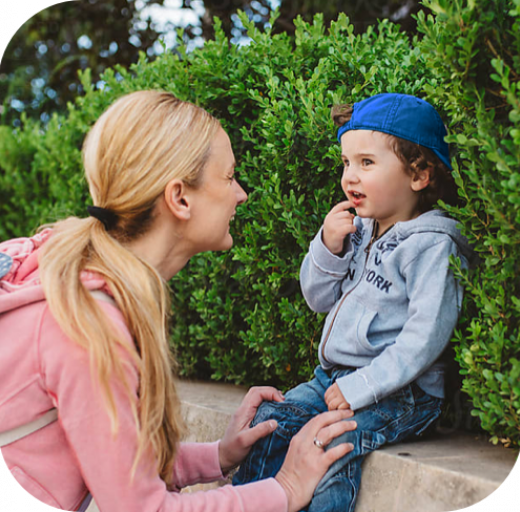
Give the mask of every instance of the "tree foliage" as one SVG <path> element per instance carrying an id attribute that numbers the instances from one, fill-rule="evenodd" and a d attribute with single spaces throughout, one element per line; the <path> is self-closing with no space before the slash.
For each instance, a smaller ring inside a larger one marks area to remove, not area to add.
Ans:
<path id="1" fill-rule="evenodd" d="M 90 69 L 94 80 L 97 81 L 104 70 L 117 64 L 127 67 L 138 60 L 139 51 L 149 49 L 160 36 L 150 20 L 141 20 L 135 0 L 77 0 L 60 3 L 41 11 L 26 22 L 17 32 L 7 47 L 0 66 L 0 96 L 3 100 L 2 122 L 6 124 L 18 120 L 22 111 L 30 117 L 46 119 L 51 112 L 64 112 L 68 102 L 74 101 L 75 97 L 83 92 L 78 76 L 80 70 Z M 163 4 L 165 0 L 147 0 L 148 4 Z"/>
<path id="2" fill-rule="evenodd" d="M 466 201 L 466 206 L 451 213 L 462 221 L 463 230 L 480 255 L 482 262 L 479 271 L 473 276 L 459 275 L 465 284 L 467 296 L 461 327 L 455 334 L 454 346 L 463 377 L 462 389 L 472 398 L 473 412 L 485 430 L 495 433 L 494 442 L 520 442 L 520 280 L 518 276 L 520 263 L 520 0 L 481 1 L 459 0 L 428 0 L 424 3 L 436 14 L 435 18 L 419 15 L 419 29 L 423 36 L 420 47 L 438 85 L 429 84 L 423 89 L 426 95 L 440 102 L 448 115 L 451 131 L 448 140 L 456 150 L 458 163 L 456 174 L 460 194 Z"/>
<path id="3" fill-rule="evenodd" d="M 40 12 L 25 23 L 13 38 L 7 48 L 0 67 L 0 96 L 3 100 L 2 122 L 18 124 L 21 111 L 30 117 L 46 120 L 52 112 L 65 112 L 67 103 L 83 92 L 77 73 L 91 68 L 93 82 L 97 82 L 105 69 L 118 64 L 126 68 L 137 62 L 139 51 L 145 51 L 150 59 L 163 50 L 157 46 L 159 40 L 176 28 L 171 23 L 164 27 L 151 17 L 143 16 L 143 9 L 153 6 L 164 6 L 164 0 L 76 0 L 57 4 Z M 357 31 L 362 32 L 379 18 L 391 18 L 402 23 L 405 29 L 414 31 L 415 23 L 411 15 L 419 9 L 418 0 L 370 0 L 363 2 L 352 0 L 310 0 L 305 2 L 282 0 L 273 32 L 295 34 L 293 19 L 298 15 L 309 21 L 315 13 L 323 13 L 326 26 L 342 11 L 349 14 Z M 221 26 L 228 38 L 238 44 L 248 34 L 237 14 L 238 9 L 245 11 L 258 28 L 269 22 L 272 0 L 204 0 L 205 11 L 197 23 L 187 26 L 183 36 L 185 41 L 213 38 L 213 17 L 221 18 Z M 190 9 L 194 4 L 193 0 L 183 0 L 177 9 Z"/>
<path id="4" fill-rule="evenodd" d="M 308 0 L 304 2 L 297 0 L 282 0 L 276 3 L 279 13 L 273 28 L 273 33 L 284 32 L 293 35 L 296 29 L 295 20 L 298 15 L 305 21 L 311 22 L 316 13 L 322 14 L 326 28 L 330 25 L 331 21 L 336 20 L 338 13 L 346 13 L 356 33 L 364 32 L 368 26 L 374 25 L 379 19 L 389 19 L 400 24 L 403 29 L 409 32 L 415 32 L 416 24 L 413 15 L 420 10 L 420 0 L 366 0 L 362 2 L 355 0 Z M 268 14 L 273 4 L 273 0 L 205 0 L 204 4 L 207 12 L 202 20 L 203 32 L 207 38 L 213 37 L 213 26 L 212 21 L 215 16 L 222 20 L 222 26 L 226 35 L 231 36 L 239 30 L 241 23 L 236 23 L 232 15 L 241 10 L 247 13 L 249 18 L 259 29 L 267 20 Z M 183 4 L 187 6 L 191 4 L 191 0 L 184 0 Z"/>

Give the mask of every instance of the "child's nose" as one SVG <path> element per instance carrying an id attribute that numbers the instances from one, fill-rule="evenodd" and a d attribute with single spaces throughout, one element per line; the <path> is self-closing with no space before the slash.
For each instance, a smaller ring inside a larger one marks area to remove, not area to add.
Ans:
<path id="1" fill-rule="evenodd" d="M 345 183 L 355 183 L 359 182 L 359 178 L 356 170 L 354 165 L 348 165 L 350 166 L 345 166 L 342 179 Z"/>

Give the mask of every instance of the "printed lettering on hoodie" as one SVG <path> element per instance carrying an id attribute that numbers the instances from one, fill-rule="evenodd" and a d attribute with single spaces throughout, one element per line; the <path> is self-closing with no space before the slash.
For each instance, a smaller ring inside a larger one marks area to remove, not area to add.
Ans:
<path id="1" fill-rule="evenodd" d="M 393 283 L 389 281 L 377 273 L 373 270 L 367 270 L 365 277 L 365 280 L 376 287 L 381 291 L 388 293 Z"/>
<path id="2" fill-rule="evenodd" d="M 394 239 L 387 241 L 381 241 L 377 243 L 376 247 L 377 251 L 375 255 L 375 263 L 378 267 L 380 265 L 384 257 L 385 253 L 393 252 L 394 249 L 397 248 L 398 244 Z"/>

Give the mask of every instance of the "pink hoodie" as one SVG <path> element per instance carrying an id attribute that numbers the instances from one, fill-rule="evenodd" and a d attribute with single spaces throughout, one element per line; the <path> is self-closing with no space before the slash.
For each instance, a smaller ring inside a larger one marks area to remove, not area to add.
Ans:
<path id="1" fill-rule="evenodd" d="M 142 457 L 132 483 L 130 475 L 137 443 L 132 413 L 121 386 L 114 382 L 113 389 L 119 420 L 119 430 L 117 436 L 112 435 L 110 422 L 97 381 L 91 377 L 88 353 L 64 334 L 49 311 L 39 279 L 37 257 L 39 248 L 50 236 L 50 229 L 32 238 L 23 238 L 1 243 L 0 251 L 13 257 L 14 263 L 8 274 L 0 280 L 0 433 L 31 422 L 54 407 L 58 408 L 59 420 L 40 430 L 3 448 L 2 453 L 7 465 L 16 479 L 25 490 L 46 504 L 65 510 L 77 510 L 89 489 L 101 512 L 286 512 L 287 497 L 276 480 L 270 479 L 238 487 L 226 486 L 211 491 L 186 494 L 168 491 L 148 458 Z M 217 480 L 223 477 L 219 463 L 217 443 L 183 443 L 179 449 L 174 470 L 174 480 L 177 488 Z M 99 302 L 107 314 L 128 338 L 130 344 L 132 339 L 119 310 L 107 302 Z M 87 289 L 101 289 L 106 285 L 99 277 L 86 273 L 82 278 Z M 128 379 L 137 394 L 138 377 L 136 372 L 128 370 Z"/>

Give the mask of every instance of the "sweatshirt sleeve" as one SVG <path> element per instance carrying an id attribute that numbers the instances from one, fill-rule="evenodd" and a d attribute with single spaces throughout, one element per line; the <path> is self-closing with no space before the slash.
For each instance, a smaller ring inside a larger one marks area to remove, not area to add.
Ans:
<path id="1" fill-rule="evenodd" d="M 54 398 L 59 412 L 59 422 L 63 430 L 66 441 L 74 454 L 82 477 L 101 512 L 257 512 L 259 502 L 264 512 L 287 512 L 287 499 L 284 491 L 275 479 L 269 479 L 239 487 L 225 486 L 212 491 L 192 493 L 170 492 L 158 474 L 151 453 L 145 453 L 137 465 L 133 477 L 132 472 L 137 446 L 137 437 L 135 421 L 127 396 L 121 383 L 114 380 L 110 383 L 117 411 L 118 425 L 117 433 L 114 433 L 95 372 L 91 372 L 88 354 L 84 349 L 66 337 L 51 315 L 47 312 L 41 325 L 39 345 L 42 377 L 48 392 Z M 174 476 L 178 487 L 196 481 L 208 481 L 222 476 L 218 463 L 218 443 L 199 445 L 193 444 L 181 445 L 175 465 Z M 138 375 L 125 351 L 121 350 L 121 357 L 126 358 L 125 370 L 134 400 L 138 399 Z M 131 338 L 119 312 L 110 305 L 102 305 L 131 344 Z"/>
<path id="2" fill-rule="evenodd" d="M 453 275 L 449 262 L 449 255 L 458 253 L 456 244 L 450 239 L 435 244 L 420 251 L 412 261 L 406 262 L 401 271 L 405 277 L 407 293 L 409 300 L 408 317 L 394 344 L 390 345 L 368 365 L 338 380 L 338 385 L 345 398 L 351 405 L 354 411 L 375 403 L 413 381 L 431 366 L 443 352 L 449 341 L 457 322 L 462 300 L 462 288 Z"/>
<path id="3" fill-rule="evenodd" d="M 218 451 L 219 442 L 211 443 L 181 443 L 178 450 L 173 471 L 174 480 L 177 487 L 181 489 L 187 486 L 202 483 L 212 482 L 224 478 L 220 467 Z"/>
<path id="4" fill-rule="evenodd" d="M 349 236 L 346 240 L 346 250 L 344 255 L 340 257 L 331 253 L 322 241 L 323 226 L 311 243 L 309 250 L 303 261 L 300 272 L 300 280 L 302 292 L 307 303 L 314 312 L 329 312 L 341 295 L 341 283 L 347 274 L 354 254 L 353 246 Z"/>

